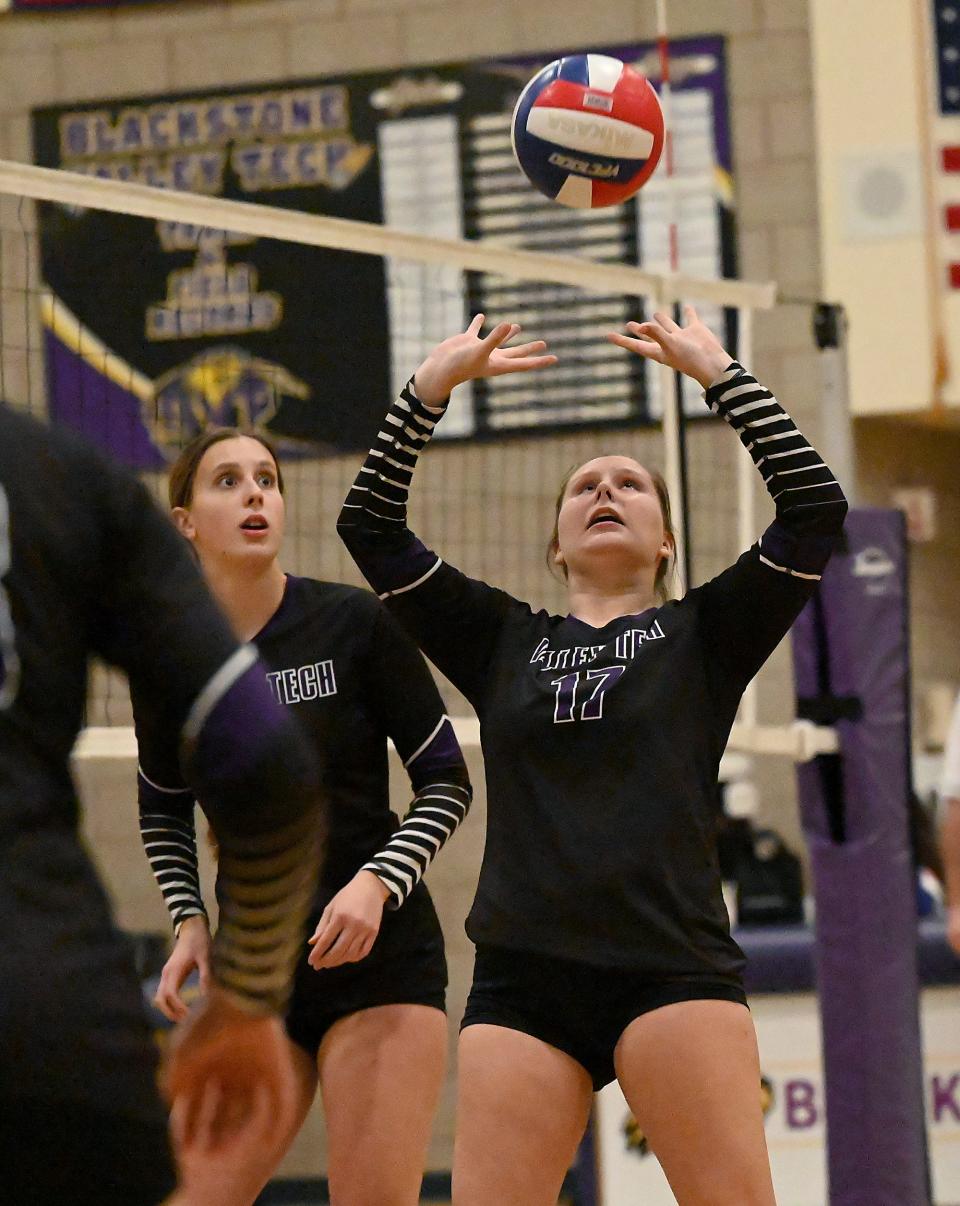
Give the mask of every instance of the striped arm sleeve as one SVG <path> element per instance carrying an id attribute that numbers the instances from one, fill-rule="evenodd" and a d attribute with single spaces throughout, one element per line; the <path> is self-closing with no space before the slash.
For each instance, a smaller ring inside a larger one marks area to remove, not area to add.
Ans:
<path id="1" fill-rule="evenodd" d="M 445 408 L 426 407 L 416 396 L 411 379 L 386 415 L 381 429 L 343 505 L 337 524 L 338 532 L 382 601 L 413 590 L 431 577 L 442 565 L 441 559 L 423 545 L 407 527 L 407 502 L 412 476 L 418 460 Z M 364 545 L 370 541 L 376 544 L 376 557 L 364 556 Z"/>
<path id="2" fill-rule="evenodd" d="M 470 790 L 457 783 L 439 782 L 426 787 L 416 794 L 402 823 L 382 849 L 361 868 L 375 873 L 391 892 L 390 906 L 396 908 L 403 904 L 425 873 L 431 862 L 454 833 L 468 813 L 471 800 Z"/>
<path id="3" fill-rule="evenodd" d="M 843 492 L 819 454 L 807 441 L 770 391 L 763 387 L 735 361 L 705 393 L 709 408 L 733 428 L 761 474 L 776 508 L 776 520 L 760 538 L 760 560 L 770 568 L 795 577 L 818 581 L 832 551 L 847 508 Z"/>
<path id="4" fill-rule="evenodd" d="M 307 818 L 272 833 L 268 840 L 262 835 L 246 841 L 234 839 L 220 848 L 218 882 L 230 889 L 218 891 L 220 902 L 218 926 L 214 942 L 214 972 L 218 983 L 256 1009 L 279 1011 L 290 995 L 292 974 L 305 939 L 303 924 L 316 881 L 316 818 Z"/>
<path id="5" fill-rule="evenodd" d="M 443 715 L 425 741 L 406 759 L 404 764 L 416 793 L 404 820 L 383 848 L 361 869 L 375 873 L 391 892 L 387 907 L 399 908 L 426 872 L 430 864 L 466 817 L 472 800 L 472 790 L 463 756 L 448 717 Z"/>
<path id="6" fill-rule="evenodd" d="M 224 663 L 198 695 L 182 731 L 183 768 L 217 836 L 219 851 L 217 890 L 220 918 L 213 948 L 214 978 L 254 1011 L 279 1012 L 287 1000 L 318 873 L 321 821 L 325 810 L 313 751 L 285 709 L 276 706 L 263 670 L 250 647 L 243 647 Z"/>
<path id="7" fill-rule="evenodd" d="M 196 915 L 206 916 L 200 886 L 194 817 L 194 796 L 190 788 L 166 788 L 152 782 L 138 766 L 139 823 L 141 838 L 148 861 L 172 920 L 176 935 L 184 919 Z"/>

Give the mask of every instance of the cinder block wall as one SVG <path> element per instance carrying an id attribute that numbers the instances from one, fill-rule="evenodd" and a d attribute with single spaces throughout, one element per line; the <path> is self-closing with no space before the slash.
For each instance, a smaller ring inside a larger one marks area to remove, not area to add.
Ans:
<path id="1" fill-rule="evenodd" d="M 256 83 L 353 70 L 650 39 L 655 35 L 653 1 L 584 5 L 576 0 L 477 0 L 209 0 L 174 4 L 0 18 L 0 156 L 31 160 L 29 110 L 35 106 L 115 96 Z M 806 0 L 672 0 L 671 35 L 722 34 L 728 37 L 730 94 L 742 277 L 775 279 L 789 296 L 815 297 L 819 282 L 810 62 Z M 541 559 L 556 484 L 569 465 L 610 448 L 610 438 L 586 436 L 433 449 L 424 466 L 414 515 L 426 536 L 466 569 L 553 607 L 563 606 L 559 588 L 544 573 L 532 584 L 530 566 Z M 165 928 L 164 912 L 139 850 L 134 811 L 132 763 L 88 763 L 82 769 L 88 831 L 116 900 L 120 922 L 132 928 Z M 332 523 L 356 464 L 344 459 L 290 469 L 291 570 L 356 581 L 333 536 Z M 807 307 L 796 304 L 757 317 L 753 369 L 773 388 L 813 439 L 818 437 L 819 371 Z M 708 423 L 691 433 L 693 523 L 702 573 L 716 572 L 731 557 L 735 506 L 729 431 Z M 471 954 L 462 930 L 482 847 L 484 800 L 479 756 L 469 758 L 479 790 L 473 816 L 429 876 L 450 943 L 452 1037 L 471 971 Z M 758 767 L 765 820 L 799 845 L 791 771 L 770 764 Z M 952 607 L 948 592 L 931 592 L 923 610 L 918 665 L 937 666 L 957 654 L 934 632 L 941 610 Z M 785 720 L 793 708 L 788 663 L 782 650 L 765 673 L 760 705 L 763 719 Z M 313 1175 L 324 1167 L 323 1127 L 315 1114 L 283 1167 L 291 1175 Z M 430 1155 L 431 1168 L 450 1168 L 452 1125 L 452 1080 L 445 1095 Z M 467 486 L 438 529 L 427 504 L 449 479 Z M 27 367 L 37 382 L 42 364 L 10 357 L 6 389 L 14 401 L 26 388 Z M 645 431 L 615 445 L 655 463 L 660 461 L 660 437 Z M 113 691 L 110 720 L 122 724 L 127 717 L 122 692 Z M 503 534 L 496 558 L 476 537 L 481 532 Z M 398 772 L 395 799 L 402 808 L 407 788 Z M 767 521 L 769 503 L 760 502 L 758 527 Z M 949 561 L 956 581 L 956 549 Z"/>

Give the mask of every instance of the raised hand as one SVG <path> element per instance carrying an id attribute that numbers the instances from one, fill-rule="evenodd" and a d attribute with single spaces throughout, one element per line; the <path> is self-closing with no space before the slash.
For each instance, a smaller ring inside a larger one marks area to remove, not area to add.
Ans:
<path id="1" fill-rule="evenodd" d="M 541 369 L 556 363 L 556 357 L 545 353 L 546 343 L 540 340 L 507 348 L 504 344 L 519 333 L 520 325 L 503 322 L 496 325 L 485 338 L 479 337 L 485 315 L 479 314 L 473 318 L 466 331 L 448 338 L 435 347 L 416 371 L 413 385 L 418 397 L 425 405 L 435 406 L 443 402 L 457 385 L 470 380 Z"/>
<path id="2" fill-rule="evenodd" d="M 722 375 L 733 359 L 724 349 L 715 335 L 699 318 L 693 306 L 687 305 L 684 309 L 685 325 L 681 327 L 665 312 L 654 313 L 653 319 L 642 323 L 629 322 L 625 325 L 629 335 L 611 331 L 607 338 L 617 345 L 651 360 L 664 364 L 695 379 L 706 389 Z"/>

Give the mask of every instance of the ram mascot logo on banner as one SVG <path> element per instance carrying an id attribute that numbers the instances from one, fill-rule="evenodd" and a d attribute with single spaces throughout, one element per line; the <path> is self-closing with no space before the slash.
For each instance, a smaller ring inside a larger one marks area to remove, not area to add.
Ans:
<path id="1" fill-rule="evenodd" d="M 223 346 L 202 352 L 160 377 L 155 384 L 155 439 L 165 449 L 178 448 L 208 426 L 233 426 L 262 429 L 273 419 L 284 397 L 308 398 L 310 388 L 281 365 L 252 355 L 239 346 Z"/>

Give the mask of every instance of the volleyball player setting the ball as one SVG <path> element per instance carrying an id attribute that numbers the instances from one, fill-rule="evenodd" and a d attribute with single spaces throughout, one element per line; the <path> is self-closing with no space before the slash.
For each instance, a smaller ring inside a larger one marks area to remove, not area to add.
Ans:
<path id="1" fill-rule="evenodd" d="M 474 980 L 461 1031 L 453 1196 L 458 1206 L 553 1206 L 587 1121 L 592 1093 L 616 1077 L 681 1206 L 767 1206 L 774 1201 L 761 1113 L 757 1047 L 742 985 L 743 954 L 730 936 L 715 848 L 715 789 L 719 762 L 742 692 L 813 593 L 843 522 L 847 504 L 831 473 L 769 392 L 733 361 L 689 307 L 684 328 L 663 314 L 609 338 L 621 347 L 684 372 L 705 387 L 708 405 L 736 431 L 758 467 L 776 505 L 776 517 L 759 541 L 725 572 L 677 601 L 665 601 L 664 576 L 675 551 L 666 493 L 660 479 L 628 456 L 602 456 L 576 468 L 560 489 L 551 551 L 568 584 L 569 615 L 552 616 L 455 570 L 422 544 L 406 525 L 407 493 L 414 468 L 455 386 L 470 379 L 544 368 L 554 362 L 541 342 L 503 347 L 520 328 L 502 323 L 481 339 L 482 316 L 431 351 L 392 410 L 343 507 L 338 530 L 366 576 L 434 662 L 468 698 L 479 714 L 487 782 L 488 822 L 485 856 L 467 930 L 477 947 Z"/>
<path id="2" fill-rule="evenodd" d="M 442 933 L 422 874 L 467 813 L 471 792 L 463 758 L 425 659 L 394 618 L 365 589 L 285 575 L 278 562 L 285 515 L 282 474 L 273 451 L 262 439 L 223 428 L 203 434 L 184 450 L 170 474 L 169 493 L 174 519 L 198 555 L 206 579 L 239 636 L 254 643 L 267 665 L 275 701 L 296 714 L 322 758 L 329 809 L 326 863 L 319 873 L 314 907 L 285 1023 L 300 1081 L 300 1110 L 289 1144 L 320 1086 L 329 1142 L 328 1175 L 334 1202 L 403 1206 L 417 1202 L 430 1132 L 445 1067 L 447 1032 L 444 1011 L 446 972 Z M 139 791 L 143 842 L 179 935 L 163 973 L 156 1002 L 172 1021 L 186 1014 L 179 988 L 195 966 L 205 981 L 211 941 L 197 873 L 193 795 L 178 776 L 167 716 L 133 696 L 140 757 Z M 231 1174 L 220 1200 L 236 1204 L 252 1202 L 283 1154 L 251 1148 Z M 387 737 L 392 739 L 416 793 L 402 825 L 390 810 Z"/>

